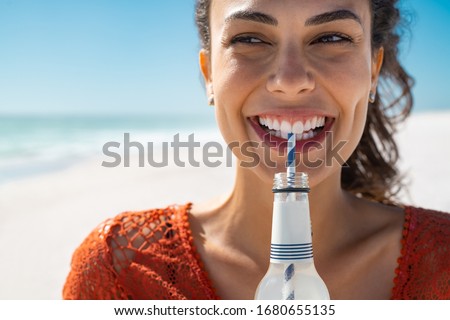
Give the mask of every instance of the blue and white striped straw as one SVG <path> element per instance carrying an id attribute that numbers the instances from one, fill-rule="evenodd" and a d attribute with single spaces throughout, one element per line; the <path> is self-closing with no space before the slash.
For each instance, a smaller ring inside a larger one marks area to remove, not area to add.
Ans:
<path id="1" fill-rule="evenodd" d="M 296 135 L 293 133 L 289 133 L 288 136 L 288 143 L 287 150 L 288 148 L 287 161 L 287 173 L 288 177 L 291 177 L 295 175 L 295 155 Z"/>
<path id="2" fill-rule="evenodd" d="M 288 134 L 287 159 L 287 178 L 291 185 L 288 184 L 288 187 L 293 187 L 291 177 L 293 178 L 295 175 L 295 152 L 296 136 L 293 132 Z M 284 271 L 284 286 L 282 294 L 284 300 L 295 300 L 294 279 L 295 271 L 295 267 L 293 263 L 290 263 Z"/>

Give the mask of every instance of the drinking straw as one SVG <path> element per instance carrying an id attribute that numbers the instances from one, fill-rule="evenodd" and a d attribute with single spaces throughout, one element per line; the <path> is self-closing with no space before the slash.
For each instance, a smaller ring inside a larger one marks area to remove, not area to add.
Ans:
<path id="1" fill-rule="evenodd" d="M 295 176 L 295 153 L 296 139 L 296 135 L 293 133 L 289 133 L 288 136 L 288 145 L 287 150 L 288 148 L 287 161 L 287 174 L 288 178 Z"/>
<path id="2" fill-rule="evenodd" d="M 288 144 L 287 149 L 288 153 L 287 158 L 287 175 L 288 187 L 294 187 L 294 183 L 293 183 L 295 175 L 295 151 L 296 137 L 294 133 L 288 133 Z M 294 264 L 290 263 L 284 270 L 284 276 L 283 299 L 286 300 L 294 300 L 295 298 L 294 282 L 295 268 Z"/>

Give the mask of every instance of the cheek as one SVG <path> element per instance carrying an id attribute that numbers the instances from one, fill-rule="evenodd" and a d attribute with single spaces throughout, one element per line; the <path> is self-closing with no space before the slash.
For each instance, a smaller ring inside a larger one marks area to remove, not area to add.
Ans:
<path id="1" fill-rule="evenodd" d="M 347 160 L 355 150 L 363 134 L 366 121 L 368 104 L 368 96 L 371 84 L 371 73 L 370 64 L 364 56 L 358 58 L 353 57 L 342 61 L 321 65 L 320 79 L 319 80 L 325 90 L 339 110 L 339 114 L 336 125 L 334 145 L 341 141 L 345 141 L 345 146 L 340 154 L 343 159 Z"/>
<path id="2" fill-rule="evenodd" d="M 364 128 L 368 105 L 368 98 L 371 82 L 371 76 L 368 64 L 363 61 L 358 65 L 358 64 L 347 65 L 347 72 L 342 72 L 340 76 L 336 81 L 338 87 L 337 89 L 339 93 L 338 97 L 343 119 L 342 119 L 349 131 L 356 137 L 358 141 L 363 132 Z"/>
<path id="3" fill-rule="evenodd" d="M 213 80 L 217 89 L 215 92 L 221 100 L 231 101 L 241 99 L 245 99 L 264 77 L 269 64 L 262 63 L 260 61 L 223 53 L 222 55 L 218 56 L 216 62 L 213 66 Z"/>
<path id="4" fill-rule="evenodd" d="M 342 120 L 346 122 L 352 119 L 359 120 L 365 117 L 367 107 L 368 97 L 371 85 L 371 63 L 369 54 L 361 54 L 357 55 L 346 55 L 318 63 L 316 64 L 318 77 L 319 86 L 323 86 L 325 90 L 339 109 L 339 113 Z"/>
<path id="5" fill-rule="evenodd" d="M 241 71 L 238 66 L 229 63 L 225 66 L 218 61 L 213 67 L 213 85 L 215 105 L 216 120 L 219 128 L 225 141 L 229 144 L 235 141 L 241 140 L 244 133 L 242 125 L 244 121 L 241 111 L 243 90 L 240 77 Z"/>
<path id="6" fill-rule="evenodd" d="M 343 57 L 335 61 L 331 60 L 326 63 L 322 62 L 318 68 L 320 68 L 319 74 L 321 79 L 320 80 L 332 94 L 333 98 L 345 109 L 350 108 L 354 108 L 359 102 L 368 98 L 368 94 L 371 84 L 371 76 L 370 61 L 364 57 Z"/>
<path id="7" fill-rule="evenodd" d="M 225 53 L 219 54 L 215 60 L 213 56 L 212 74 L 216 111 L 216 115 L 219 126 L 226 140 L 231 138 L 236 139 L 246 133 L 245 127 L 247 126 L 244 107 L 246 101 L 259 85 L 259 81 L 264 78 L 264 67 L 255 67 L 256 62 L 246 61 L 233 57 L 228 57 Z"/>

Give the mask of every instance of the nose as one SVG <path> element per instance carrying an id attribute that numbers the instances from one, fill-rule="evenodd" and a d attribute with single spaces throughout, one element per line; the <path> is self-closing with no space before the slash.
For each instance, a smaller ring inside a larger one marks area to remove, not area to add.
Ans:
<path id="1" fill-rule="evenodd" d="M 280 51 L 275 60 L 273 70 L 267 81 L 266 87 L 269 92 L 286 97 L 295 97 L 300 94 L 308 92 L 313 90 L 315 86 L 315 82 L 311 73 L 308 69 L 307 59 L 304 56 L 299 48 L 291 47 Z"/>

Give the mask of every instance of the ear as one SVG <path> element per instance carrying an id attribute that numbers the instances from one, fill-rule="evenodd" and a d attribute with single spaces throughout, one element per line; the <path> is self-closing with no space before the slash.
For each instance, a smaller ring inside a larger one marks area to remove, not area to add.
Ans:
<path id="1" fill-rule="evenodd" d="M 201 72 L 203 76 L 205 83 L 208 97 L 209 97 L 214 94 L 213 91 L 212 86 L 211 65 L 211 61 L 210 56 L 208 51 L 204 49 L 201 49 L 199 53 L 199 61 Z"/>
<path id="2" fill-rule="evenodd" d="M 379 48 L 377 53 L 374 56 L 372 60 L 372 72 L 371 76 L 372 82 L 371 87 L 371 91 L 376 92 L 376 89 L 378 82 L 380 71 L 383 63 L 384 55 L 384 48 L 382 47 L 380 48 Z"/>

